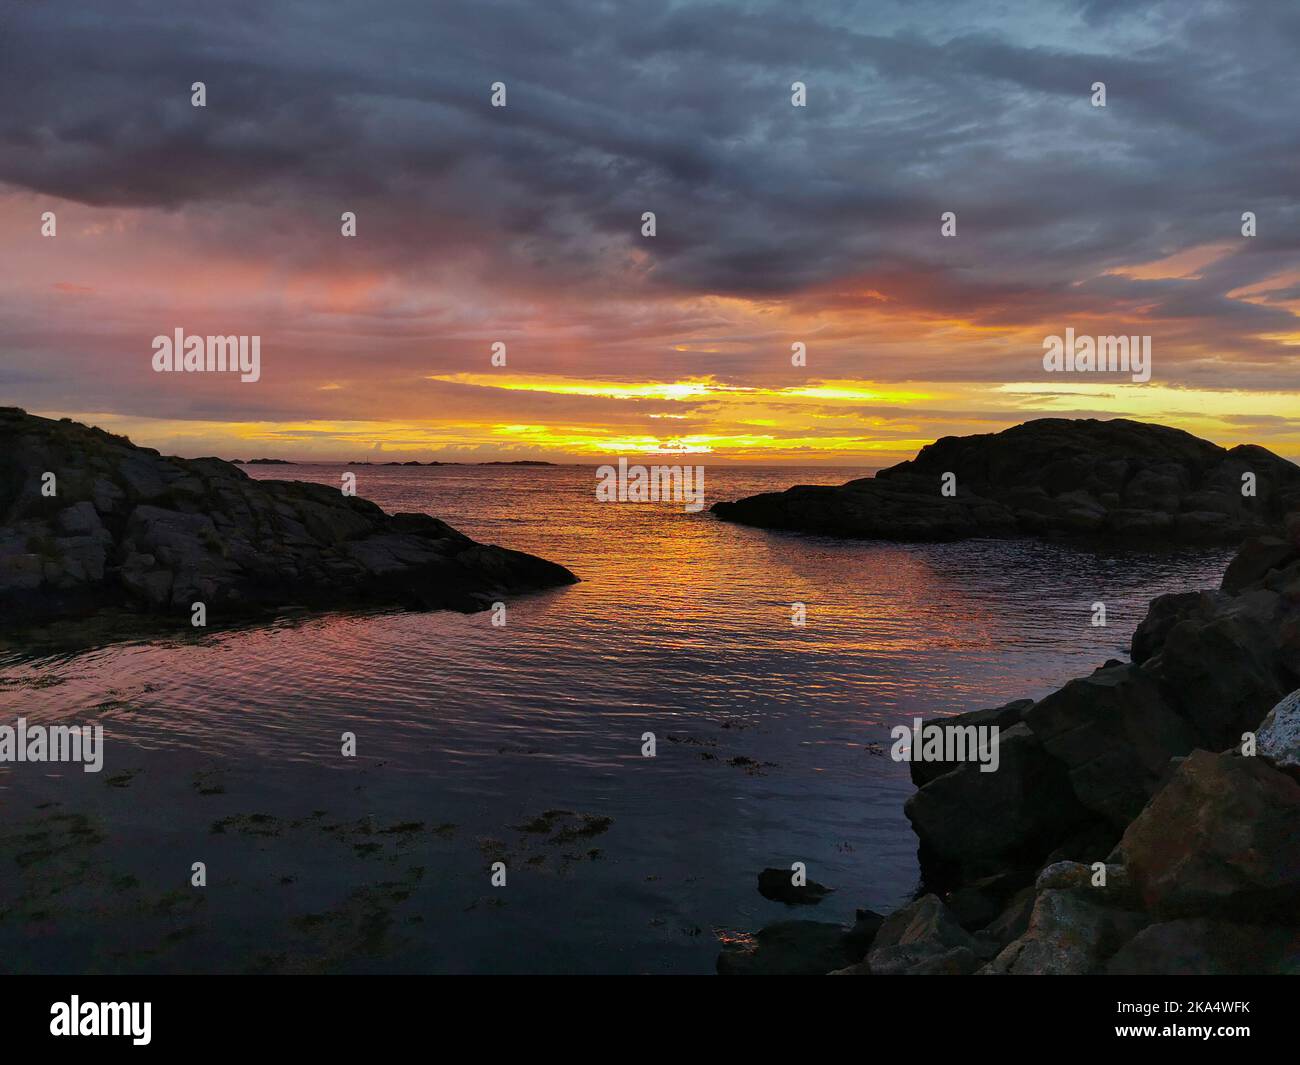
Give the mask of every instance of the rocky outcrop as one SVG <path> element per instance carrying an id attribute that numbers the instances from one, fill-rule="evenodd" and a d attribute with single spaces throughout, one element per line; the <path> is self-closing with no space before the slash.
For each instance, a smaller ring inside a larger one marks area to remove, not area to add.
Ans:
<path id="1" fill-rule="evenodd" d="M 907 974 L 920 975 L 956 975 L 974 972 L 980 963 L 980 945 L 961 925 L 950 910 L 937 896 L 930 894 L 922 897 L 887 918 L 876 935 L 863 967 L 857 969 L 854 974 L 895 975 Z"/>
<path id="2" fill-rule="evenodd" d="M 190 460 L 168 457 L 96 428 L 32 416 L 14 408 L 0 408 L 0 624 L 9 627 L 81 617 L 107 607 L 189 624 L 193 602 L 203 602 L 209 622 L 273 613 L 288 605 L 317 609 L 387 606 L 476 610 L 505 595 L 573 583 L 576 579 L 566 568 L 533 556 L 475 542 L 439 520 L 422 514 L 387 514 L 374 504 L 319 484 L 249 479 L 236 465 L 212 458 Z"/>
<path id="3" fill-rule="evenodd" d="M 921 840 L 923 872 L 955 911 L 973 914 L 966 931 L 995 941 L 1016 932 L 981 973 L 1227 973 L 1300 971 L 1300 690 L 1300 519 L 1290 518 L 1280 534 L 1249 542 L 1239 551 L 1219 591 L 1160 597 L 1134 635 L 1129 663 L 1112 663 L 1027 707 L 960 715 L 985 724 L 996 714 L 1004 730 L 1000 772 L 983 775 L 974 764 L 926 768 L 906 809 Z M 1037 867 L 1028 922 L 1023 924 L 1025 893 L 1008 894 L 1008 886 Z M 1025 790 L 1022 808 L 1011 798 L 1036 758 L 1039 783 Z M 987 918 L 998 897 L 1006 900 L 998 917 Z M 1073 802 L 1061 800 L 1061 772 Z M 987 878 L 991 866 L 1002 866 L 1002 878 Z M 990 814 L 998 829 L 982 824 Z"/>
<path id="4" fill-rule="evenodd" d="M 1036 702 L 1025 700 L 944 720 L 947 724 L 997 726 L 1000 750 L 999 769 L 987 774 L 978 762 L 911 762 L 916 791 L 904 808 L 917 834 L 925 894 L 885 919 L 864 960 L 836 974 L 1300 973 L 1300 515 L 1293 515 L 1274 533 L 1244 544 L 1217 591 L 1160 597 L 1134 633 L 1129 663 L 1111 662 Z"/>
<path id="5" fill-rule="evenodd" d="M 949 767 L 949 771 L 927 781 L 905 804 L 905 812 L 921 842 L 922 862 L 932 884 L 955 880 L 963 882 L 995 874 L 1009 867 L 1029 864 L 1050 852 L 1063 838 L 1090 821 L 1088 812 L 1071 788 L 1067 766 L 1047 754 L 1041 741 L 1026 725 L 1016 722 L 1000 726 L 1000 762 L 997 772 L 982 774 L 973 764 Z M 913 762 L 914 780 L 918 775 L 915 767 L 935 764 Z"/>
<path id="6" fill-rule="evenodd" d="M 1127 869 L 1145 910 L 1161 918 L 1204 917 L 1250 922 L 1267 919 L 1300 921 L 1300 783 L 1262 758 L 1196 750 L 1180 763 L 1170 781 L 1127 828 L 1115 854 Z"/>
<path id="7" fill-rule="evenodd" d="M 1177 429 L 1125 420 L 1040 419 L 995 434 L 944 438 L 921 449 L 916 458 L 838 487 L 806 486 L 714 504 L 711 511 L 720 519 L 767 528 L 851 537 L 911 541 L 943 541 L 974 537 L 1045 535 L 1088 537 L 1114 542 L 1234 543 L 1272 529 L 1285 514 L 1300 507 L 1300 467 L 1257 446 L 1226 449 Z M 948 495 L 943 490 L 947 474 L 954 475 Z"/>

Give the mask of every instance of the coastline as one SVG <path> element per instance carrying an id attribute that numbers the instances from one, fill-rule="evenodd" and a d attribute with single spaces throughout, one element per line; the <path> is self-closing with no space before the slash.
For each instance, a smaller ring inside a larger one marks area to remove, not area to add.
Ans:
<path id="1" fill-rule="evenodd" d="M 941 725 L 996 726 L 1003 730 L 1000 772 L 982 775 L 978 763 L 911 762 L 915 791 L 904 807 L 919 841 L 923 883 L 916 899 L 887 916 L 861 911 L 855 927 L 786 921 L 758 932 L 753 943 L 720 954 L 719 973 L 830 973 L 834 975 L 1107 974 L 1135 975 L 1300 973 L 1300 679 L 1300 515 L 1297 511 L 1277 534 L 1247 541 L 1229 566 L 1219 591 L 1168 595 L 1155 599 L 1131 641 L 1131 662 L 1111 661 L 1046 697 L 942 719 Z M 826 964 L 847 956 L 851 965 Z"/>
<path id="2" fill-rule="evenodd" d="M 484 610 L 503 597 L 576 583 L 577 577 L 563 566 L 526 553 L 480 543 L 426 513 L 389 513 L 356 494 L 355 475 L 344 475 L 337 486 L 250 478 L 239 466 L 214 458 L 182 460 L 70 420 L 51 421 L 11 407 L 0 410 L 0 628 L 89 620 L 104 612 L 133 630 L 152 620 L 162 628 L 197 628 L 308 611 L 378 608 Z"/>

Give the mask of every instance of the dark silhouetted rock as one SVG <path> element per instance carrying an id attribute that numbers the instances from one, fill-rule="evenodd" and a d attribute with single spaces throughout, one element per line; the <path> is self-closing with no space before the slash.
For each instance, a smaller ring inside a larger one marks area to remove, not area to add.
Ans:
<path id="1" fill-rule="evenodd" d="M 1264 581 L 1271 572 L 1281 569 L 1300 558 L 1300 549 L 1290 540 L 1275 536 L 1260 536 L 1248 539 L 1241 547 L 1226 571 L 1221 586 L 1222 590 L 1230 594 L 1237 594 L 1254 584 Z"/>
<path id="2" fill-rule="evenodd" d="M 966 931 L 974 932 L 986 928 L 1002 914 L 1016 895 L 1033 883 L 1033 873 L 1026 869 L 1017 869 L 982 878 L 965 884 L 943 896 L 943 902 Z"/>
<path id="3" fill-rule="evenodd" d="M 912 763 L 917 790 L 905 807 L 917 834 L 924 882 L 944 885 L 947 909 L 921 899 L 892 914 L 880 928 L 866 961 L 837 971 L 843 974 L 965 972 L 976 957 L 984 974 L 1300 972 L 1300 691 L 1300 559 L 1265 542 L 1244 545 L 1222 590 L 1159 597 L 1133 636 L 1133 663 L 1112 662 L 1031 705 L 1013 704 L 944 720 L 996 725 L 1001 731 L 999 771 L 981 774 L 978 764 Z M 1300 545 L 1300 513 L 1280 522 L 1285 542 Z M 1255 734 L 1256 755 L 1240 755 L 1244 733 Z M 952 925 L 971 935 L 967 942 L 951 934 Z M 1097 862 L 1105 863 L 1104 882 L 1094 872 Z M 1032 887 L 1017 887 L 1036 871 Z"/>
<path id="4" fill-rule="evenodd" d="M 979 945 L 937 896 L 929 893 L 888 917 L 876 935 L 867 959 L 867 965 L 872 975 L 961 975 L 973 973 L 980 964 Z"/>
<path id="5" fill-rule="evenodd" d="M 1148 922 L 1143 914 L 1106 905 L 1102 897 L 1086 886 L 1053 887 L 1039 886 L 1026 931 L 1002 950 L 984 971 L 993 974 L 1033 975 L 1082 975 L 1094 972 Z"/>
<path id="6" fill-rule="evenodd" d="M 1182 760 L 1172 778 L 1126 830 L 1115 855 L 1126 866 L 1146 909 L 1161 918 L 1210 916 L 1254 922 L 1273 914 L 1294 921 L 1300 919 L 1300 783 L 1260 758 L 1195 751 Z"/>
<path id="7" fill-rule="evenodd" d="M 725 944 L 717 960 L 717 972 L 721 975 L 823 975 L 858 960 L 846 942 L 846 931 L 841 925 L 809 921 L 786 921 L 770 925 L 756 932 L 751 943 L 733 941 Z"/>
<path id="8" fill-rule="evenodd" d="M 922 869 L 928 884 L 947 884 L 955 878 L 968 879 L 1002 872 L 1007 866 L 1034 865 L 1064 837 L 1089 820 L 1089 815 L 1072 791 L 1066 765 L 1048 755 L 1035 735 L 1021 723 L 999 734 L 999 767 L 996 772 L 982 773 L 977 763 L 967 763 L 930 781 L 907 800 L 904 809 L 921 843 Z"/>
<path id="9" fill-rule="evenodd" d="M 1121 975 L 1237 975 L 1300 974 L 1300 928 L 1217 921 L 1205 918 L 1195 918 L 1156 923 L 1140 931 L 1111 957 L 1105 967 L 1105 973 Z"/>
<path id="10" fill-rule="evenodd" d="M 996 434 L 943 438 L 923 448 L 914 459 L 838 487 L 806 486 L 714 504 L 712 511 L 720 519 L 762 527 L 851 537 L 909 541 L 942 541 L 966 538 L 1035 535 L 1081 536 L 1109 541 L 1230 543 L 1271 531 L 1292 509 L 1300 508 L 1300 467 L 1260 447 L 1242 446 L 1227 450 L 1177 429 L 1125 420 L 1047 419 L 1028 422 Z M 1242 496 L 1242 473 L 1256 474 L 1257 496 Z M 942 478 L 950 473 L 956 476 L 956 495 L 941 495 Z"/>
<path id="11" fill-rule="evenodd" d="M 855 961 L 859 961 L 865 957 L 873 942 L 876 935 L 886 919 L 885 916 L 869 910 L 858 909 L 854 925 L 846 934 L 846 946 Z"/>
<path id="12" fill-rule="evenodd" d="M 758 875 L 758 890 L 764 897 L 791 905 L 815 905 L 834 891 L 811 880 L 802 885 L 793 884 L 793 870 L 766 868 Z"/>
<path id="13" fill-rule="evenodd" d="M 973 711 L 941 718 L 933 718 L 923 722 L 923 727 L 929 725 L 954 726 L 963 728 L 993 726 L 1005 730 L 1020 722 L 1023 714 L 1034 703 L 1029 698 L 1011 702 L 1000 707 Z M 909 770 L 913 783 L 920 787 L 958 767 L 961 763 L 927 759 L 923 760 L 918 759 L 909 762 Z"/>
<path id="14" fill-rule="evenodd" d="M 1122 665 L 1098 670 L 1089 677 L 1072 681 L 1037 703 L 1025 715 L 1025 723 L 1050 755 L 1068 768 L 1070 784 L 1080 803 L 1095 813 L 1122 827 L 1140 811 L 1159 783 L 1171 757 L 1187 752 L 1196 739 L 1186 722 L 1165 701 L 1157 682 L 1136 666 Z"/>
<path id="15" fill-rule="evenodd" d="M 236 466 L 218 459 L 173 459 L 98 429 L 35 417 L 13 407 L 0 410 L 0 625 L 15 626 L 85 616 L 103 608 L 127 610 L 188 625 L 192 602 L 206 604 L 209 623 L 273 614 L 286 604 L 321 609 L 383 606 L 477 610 L 503 596 L 572 583 L 577 579 L 561 566 L 527 554 L 480 544 L 426 515 L 386 515 L 377 505 L 320 484 L 252 479 Z M 55 495 L 41 493 L 46 473 L 54 474 Z"/>

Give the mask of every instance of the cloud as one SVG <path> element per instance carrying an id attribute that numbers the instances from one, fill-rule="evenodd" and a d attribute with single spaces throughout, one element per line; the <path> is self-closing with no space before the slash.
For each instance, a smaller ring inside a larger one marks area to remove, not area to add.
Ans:
<path id="1" fill-rule="evenodd" d="M 30 406 L 208 418 L 407 417 L 429 400 L 428 376 L 482 371 L 493 339 L 509 344 L 512 366 L 538 373 L 673 381 L 704 373 L 731 384 L 789 385 L 789 344 L 807 341 L 818 377 L 994 385 L 1030 379 L 1043 334 L 1064 329 L 1152 334 L 1160 379 L 1174 387 L 1293 391 L 1298 277 L 1282 282 L 1300 250 L 1294 62 L 1300 16 L 1293 4 L 1169 0 L 1137 9 L 1103 0 L 1001 7 L 979 3 L 606 3 L 582 0 L 293 4 L 248 1 L 209 6 L 140 0 L 128 6 L 9 4 L 0 20 L 0 227 L 7 252 L 0 272 L 6 388 Z M 264 384 L 248 391 L 190 379 L 182 392 L 152 377 L 141 360 L 151 335 L 175 326 L 264 335 Z M 1222 251 L 1181 275 L 1141 269 L 1208 246 Z M 514 392 L 507 399 L 518 421 L 546 401 L 578 414 L 581 398 L 547 401 Z M 59 212 L 58 240 L 41 240 L 34 219 L 46 208 Z M 343 210 L 358 214 L 357 239 L 339 237 Z M 489 85 L 506 82 L 510 106 L 491 108 Z M 941 212 L 957 212 L 958 237 L 939 236 Z M 807 83 L 808 108 L 790 107 L 792 81 Z M 1257 212 L 1259 236 L 1240 237 L 1243 210 Z M 190 106 L 192 82 L 207 84 L 208 107 Z M 658 236 L 639 236 L 645 210 L 657 213 Z M 1108 107 L 1088 103 L 1096 80 L 1107 82 Z"/>

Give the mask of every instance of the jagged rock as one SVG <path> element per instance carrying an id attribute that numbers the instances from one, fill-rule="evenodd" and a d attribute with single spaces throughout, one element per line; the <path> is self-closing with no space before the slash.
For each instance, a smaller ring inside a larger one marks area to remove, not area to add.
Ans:
<path id="1" fill-rule="evenodd" d="M 1039 701 L 1025 715 L 1025 722 L 1049 754 L 1067 766 L 1073 793 L 1083 805 L 1116 825 L 1124 825 L 1140 811 L 1161 780 L 1171 757 L 1186 753 L 1195 744 L 1195 734 L 1178 713 L 1166 703 L 1158 684 L 1137 666 L 1121 665 L 1097 670 L 1091 676 L 1069 682 L 1063 688 Z"/>
<path id="2" fill-rule="evenodd" d="M 1098 898 L 1086 896 L 1088 889 L 1066 888 L 1047 888 L 1038 890 L 1026 932 L 1005 947 L 987 967 L 988 974 L 1043 975 L 1080 975 L 1093 972 L 1147 922 L 1142 914 L 1105 907 Z"/>
<path id="3" fill-rule="evenodd" d="M 66 534 L 74 536 L 84 535 L 93 536 L 105 530 L 93 503 L 89 501 L 83 500 L 61 510 L 57 515 L 57 522 L 61 530 Z"/>
<path id="4" fill-rule="evenodd" d="M 1257 753 L 1279 768 L 1300 770 L 1300 689 L 1284 698 L 1271 710 L 1257 732 Z"/>
<path id="5" fill-rule="evenodd" d="M 713 505 L 717 518 L 763 527 L 854 537 L 899 540 L 950 540 L 975 536 L 1059 535 L 1130 541 L 1238 542 L 1247 536 L 1265 534 L 1300 504 L 1300 467 L 1259 447 L 1244 446 L 1227 450 L 1174 428 L 1122 420 L 1046 419 L 1031 421 L 996 434 L 944 438 L 923 448 L 914 459 L 838 487 L 804 486 Z M 1260 491 L 1254 499 L 1240 495 L 1241 473 L 1254 472 Z M 941 478 L 949 472 L 956 475 L 956 495 L 941 496 Z"/>
<path id="6" fill-rule="evenodd" d="M 717 972 L 721 975 L 823 975 L 860 960 L 846 941 L 846 931 L 841 925 L 812 921 L 786 921 L 767 926 L 756 933 L 751 944 L 733 942 L 725 945 L 717 960 Z"/>
<path id="7" fill-rule="evenodd" d="M 962 717 L 1006 725 L 998 773 L 980 774 L 976 765 L 911 767 L 920 789 L 908 802 L 927 884 L 948 876 L 952 920 L 975 934 L 967 944 L 881 954 L 915 915 L 916 902 L 888 918 L 867 961 L 844 972 L 903 971 L 962 970 L 971 955 L 996 958 L 979 970 L 983 974 L 1117 972 L 1300 972 L 1300 690 L 1281 698 L 1300 681 L 1300 561 L 1277 552 L 1267 565 L 1238 565 L 1237 574 L 1252 574 L 1250 583 L 1225 582 L 1227 589 L 1157 598 L 1134 636 L 1132 664 L 1113 662 L 1025 709 L 1000 708 Z M 1031 853 L 1046 854 L 1033 885 L 1012 894 L 990 920 L 993 897 L 1022 877 Z M 1059 811 L 1062 782 L 1067 801 L 1083 813 L 1055 824 L 1042 811 Z M 1007 787 L 1032 766 L 1051 786 Z M 1283 522 L 1286 541 L 1300 547 L 1299 512 Z M 1256 732 L 1256 757 L 1237 755 L 1244 731 Z M 1107 883 L 1094 888 L 1092 865 L 1105 859 Z M 1024 818 L 1035 818 L 1039 832 L 1026 834 Z M 1037 848 L 1018 846 L 1029 834 L 1037 837 Z M 1230 753 L 1207 754 L 1206 744 Z"/>
<path id="8" fill-rule="evenodd" d="M 1171 779 L 1126 830 L 1115 855 L 1127 867 L 1145 907 L 1159 917 L 1208 916 L 1257 921 L 1272 913 L 1295 920 L 1300 892 L 1300 783 L 1260 758 L 1195 751 L 1182 761 Z"/>
<path id="9" fill-rule="evenodd" d="M 996 946 L 998 952 L 1009 943 L 1023 935 L 1027 930 L 1037 897 L 1035 887 L 1031 884 L 1015 894 L 1004 910 L 978 932 L 977 938 L 984 938 Z"/>
<path id="10" fill-rule="evenodd" d="M 963 929 L 954 916 L 936 895 L 928 894 L 889 916 L 877 933 L 867 959 L 870 972 L 877 975 L 899 975 L 970 974 L 979 966 L 978 942 Z"/>
<path id="11" fill-rule="evenodd" d="M 999 769 L 985 774 L 976 763 L 968 763 L 930 781 L 907 800 L 904 810 L 920 840 L 922 867 L 927 883 L 947 883 L 956 872 L 966 879 L 1001 872 L 1007 865 L 1035 865 L 1059 840 L 1081 826 L 1090 817 L 1074 795 L 1064 764 L 1049 756 L 1029 728 L 1019 724 L 999 734 Z"/>
<path id="12" fill-rule="evenodd" d="M 1012 870 L 973 881 L 947 893 L 942 899 L 964 929 L 973 932 L 982 929 L 998 918 L 1007 906 L 1009 900 L 1031 883 L 1031 876 L 1027 870 Z"/>
<path id="13" fill-rule="evenodd" d="M 1131 908 L 1137 908 L 1139 904 L 1132 880 L 1126 868 L 1122 865 L 1114 863 L 1104 863 L 1104 870 L 1095 870 L 1091 865 L 1070 861 L 1059 861 L 1046 866 L 1039 873 L 1034 884 L 1036 891 L 1053 890 L 1078 890 L 1086 892 L 1087 897 L 1107 905 Z"/>
<path id="14" fill-rule="evenodd" d="M 1196 918 L 1156 923 L 1142 930 L 1118 950 L 1105 966 L 1105 973 L 1121 975 L 1211 975 L 1300 974 L 1300 927 L 1264 926 Z"/>
<path id="15" fill-rule="evenodd" d="M 377 505 L 319 484 L 251 480 L 235 465 L 216 459 L 173 459 L 98 429 L 35 417 L 15 408 L 0 408 L 0 625 L 8 627 L 84 616 L 102 608 L 127 609 L 187 624 L 192 600 L 208 604 L 210 622 L 274 613 L 284 602 L 320 609 L 379 606 L 476 610 L 504 595 L 572 583 L 576 578 L 563 567 L 529 555 L 477 543 L 425 514 L 388 516 Z M 56 474 L 57 492 L 49 497 L 40 491 L 45 472 Z"/>
<path id="16" fill-rule="evenodd" d="M 1194 745 L 1217 751 L 1240 743 L 1243 732 L 1257 728 L 1262 718 L 1292 684 L 1285 687 L 1287 623 L 1293 628 L 1300 616 L 1300 601 L 1289 602 L 1268 588 L 1253 587 L 1234 596 L 1203 596 L 1168 632 L 1156 653 L 1143 664 L 1143 671 L 1157 682 L 1169 703 L 1192 728 Z M 1172 753 L 1188 753 L 1188 747 Z M 1293 645 L 1299 646 L 1292 632 Z"/>
<path id="17" fill-rule="evenodd" d="M 1194 615 L 1211 616 L 1215 604 L 1224 598 L 1219 592 L 1197 592 L 1172 593 L 1159 596 L 1151 601 L 1145 616 L 1138 624 L 1130 642 L 1130 658 L 1133 664 L 1142 665 L 1160 651 L 1174 626 L 1186 618 Z"/>
<path id="18" fill-rule="evenodd" d="M 1235 594 L 1265 579 L 1273 571 L 1282 568 L 1300 556 L 1300 549 L 1287 538 L 1276 536 L 1261 536 L 1247 540 L 1227 568 L 1221 584 L 1222 591 Z"/>
<path id="19" fill-rule="evenodd" d="M 792 871 L 787 869 L 766 868 L 758 875 L 758 890 L 765 898 L 786 903 L 788 905 L 815 905 L 834 891 L 810 879 L 803 885 L 794 885 Z"/>
<path id="20" fill-rule="evenodd" d="M 923 726 L 933 725 L 967 727 L 984 727 L 995 726 L 1003 730 L 1008 729 L 1021 721 L 1023 713 L 1034 703 L 1032 699 L 1020 699 L 995 708 L 985 709 L 924 721 Z M 909 761 L 909 770 L 913 782 L 919 787 L 957 768 L 960 763 L 937 760 L 917 760 Z"/>

